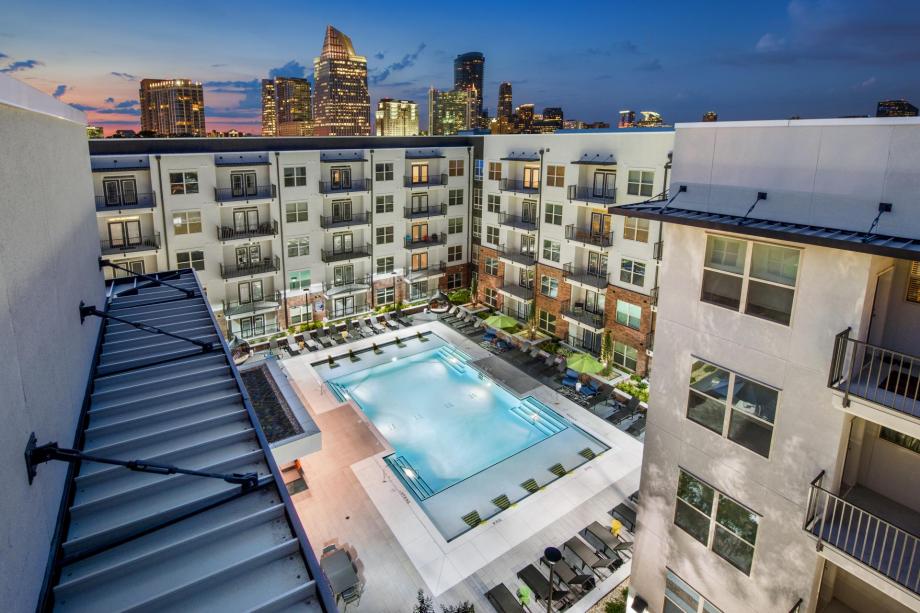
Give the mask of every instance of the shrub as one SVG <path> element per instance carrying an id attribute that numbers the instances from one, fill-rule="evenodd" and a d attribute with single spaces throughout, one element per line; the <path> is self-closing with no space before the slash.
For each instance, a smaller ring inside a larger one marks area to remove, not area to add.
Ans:
<path id="1" fill-rule="evenodd" d="M 470 303 L 471 293 L 469 289 L 462 289 L 451 292 L 452 293 L 448 294 L 448 298 L 451 303 L 456 305 Z"/>
<path id="2" fill-rule="evenodd" d="M 431 599 L 427 596 L 425 594 L 423 590 L 419 589 L 417 595 L 417 603 L 413 609 L 413 613 L 435 613 Z"/>
<path id="3" fill-rule="evenodd" d="M 474 607 L 469 601 L 465 601 L 461 603 L 456 605 L 444 606 L 442 605 L 441 609 L 442 613 L 475 613 Z"/>
<path id="4" fill-rule="evenodd" d="M 630 379 L 631 380 L 621 382 L 615 386 L 616 388 L 627 393 L 632 396 L 639 398 L 643 402 L 648 402 L 649 395 L 648 384 L 639 377 L 637 382 L 634 374 Z"/>
<path id="5" fill-rule="evenodd" d="M 621 590 L 620 592 L 613 600 L 609 601 L 605 604 L 605 613 L 626 613 L 626 590 Z"/>

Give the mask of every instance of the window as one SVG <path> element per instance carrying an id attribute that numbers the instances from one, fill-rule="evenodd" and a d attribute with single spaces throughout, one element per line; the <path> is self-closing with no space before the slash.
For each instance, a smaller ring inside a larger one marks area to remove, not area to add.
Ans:
<path id="1" fill-rule="evenodd" d="M 449 160 L 448 165 L 449 172 L 449 176 L 464 176 L 464 160 L 460 159 L 456 160 Z"/>
<path id="2" fill-rule="evenodd" d="M 500 244 L 499 243 L 499 228 L 492 226 L 487 226 L 486 231 L 486 242 L 496 245 Z"/>
<path id="3" fill-rule="evenodd" d="M 447 250 L 447 258 L 448 262 L 450 262 L 462 260 L 462 245 L 458 245 L 454 246 L 449 246 Z"/>
<path id="4" fill-rule="evenodd" d="M 613 363 L 621 367 L 630 371 L 636 371 L 638 363 L 638 353 L 637 349 L 619 341 L 614 341 L 613 346 Z"/>
<path id="5" fill-rule="evenodd" d="M 499 213 L 501 210 L 501 199 L 499 195 L 488 194 L 487 197 L 487 208 L 488 212 L 493 213 Z"/>
<path id="6" fill-rule="evenodd" d="M 797 249 L 712 235 L 707 240 L 701 295 L 701 301 L 713 304 L 786 325 L 790 322 L 800 254 Z"/>
<path id="7" fill-rule="evenodd" d="M 394 199 L 393 195 L 379 195 L 375 197 L 375 212 L 379 214 L 393 212 L 394 208 Z"/>
<path id="8" fill-rule="evenodd" d="M 390 162 L 375 163 L 375 181 L 379 182 L 382 181 L 392 181 L 394 178 L 394 164 Z"/>
<path id="9" fill-rule="evenodd" d="M 500 180 L 502 172 L 501 163 L 499 162 L 489 162 L 488 169 L 488 180 Z"/>
<path id="10" fill-rule="evenodd" d="M 621 300 L 617 300 L 616 307 L 616 322 L 634 329 L 639 329 L 641 320 L 641 306 L 629 303 Z"/>
<path id="11" fill-rule="evenodd" d="M 644 286 L 645 276 L 645 264 L 631 259 L 623 258 L 621 261 L 620 280 L 622 282 L 638 286 Z"/>
<path id="12" fill-rule="evenodd" d="M 454 218 L 448 218 L 448 234 L 455 234 L 463 232 L 463 217 L 458 217 Z"/>
<path id="13" fill-rule="evenodd" d="M 375 242 L 377 245 L 394 243 L 394 230 L 393 226 L 385 226 L 383 227 L 377 227 L 375 230 L 376 241 Z"/>
<path id="14" fill-rule="evenodd" d="M 624 239 L 647 243 L 649 236 L 649 220 L 632 217 L 625 217 L 623 236 Z"/>
<path id="15" fill-rule="evenodd" d="M 484 256 L 483 259 L 483 273 L 493 276 L 498 276 L 498 259 L 490 256 Z"/>
<path id="16" fill-rule="evenodd" d="M 309 237 L 298 237 L 287 241 L 287 257 L 297 257 L 310 255 L 310 244 Z"/>
<path id="17" fill-rule="evenodd" d="M 912 261 L 910 266 L 905 299 L 910 302 L 920 303 L 920 261 Z"/>
<path id="18" fill-rule="evenodd" d="M 474 159 L 474 179 L 480 181 L 482 180 L 483 176 L 484 161 L 481 159 Z"/>
<path id="19" fill-rule="evenodd" d="M 778 400 L 778 391 L 729 371 L 697 359 L 691 368 L 687 418 L 763 456 L 769 458 L 773 428 Z"/>
<path id="20" fill-rule="evenodd" d="M 666 569 L 665 599 L 663 613 L 722 613 L 720 609 L 704 598 L 694 589 L 676 575 L 670 569 Z"/>
<path id="21" fill-rule="evenodd" d="M 292 271 L 289 275 L 289 290 L 294 291 L 300 290 L 309 291 L 311 283 L 311 277 L 310 270 L 302 270 L 298 271 Z"/>
<path id="22" fill-rule="evenodd" d="M 290 202 L 285 204 L 286 210 L 286 221 L 290 223 L 308 221 L 308 202 Z"/>
<path id="23" fill-rule="evenodd" d="M 394 272 L 394 256 L 385 256 L 387 257 L 376 258 L 376 274 L 389 274 Z"/>
<path id="24" fill-rule="evenodd" d="M 297 324 L 308 323 L 312 321 L 312 310 L 311 305 L 307 304 L 308 305 L 295 306 L 289 308 L 290 324 Z"/>
<path id="25" fill-rule="evenodd" d="M 198 182 L 198 172 L 169 172 L 170 188 L 170 194 L 175 195 L 198 193 L 199 189 Z"/>
<path id="26" fill-rule="evenodd" d="M 486 287 L 483 291 L 483 295 L 485 304 L 493 308 L 497 308 L 497 292 L 494 288 Z"/>
<path id="27" fill-rule="evenodd" d="M 628 174 L 627 193 L 630 195 L 646 197 L 651 197 L 653 194 L 654 172 L 650 171 L 630 170 Z"/>
<path id="28" fill-rule="evenodd" d="M 541 277 L 540 290 L 543 295 L 555 299 L 558 295 L 558 279 L 552 276 L 542 275 Z"/>
<path id="29" fill-rule="evenodd" d="M 460 289 L 463 285 L 463 275 L 459 271 L 454 273 L 449 273 L 447 276 L 447 280 L 446 284 L 448 290 L 453 290 Z"/>
<path id="30" fill-rule="evenodd" d="M 562 224 L 562 217 L 563 209 L 561 204 L 547 203 L 545 211 L 545 222 L 549 224 L 560 225 Z"/>
<path id="31" fill-rule="evenodd" d="M 481 238 L 482 219 L 478 217 L 473 217 L 472 220 L 471 233 L 474 238 Z"/>
<path id="32" fill-rule="evenodd" d="M 296 166 L 294 167 L 287 167 L 283 169 L 284 177 L 284 187 L 302 187 L 307 185 L 306 166 Z"/>
<path id="33" fill-rule="evenodd" d="M 395 287 L 384 287 L 375 289 L 375 305 L 383 305 L 395 303 Z"/>
<path id="34" fill-rule="evenodd" d="M 538 328 L 544 332 L 553 335 L 556 333 L 556 315 L 542 309 L 540 309 L 538 313 Z"/>
<path id="35" fill-rule="evenodd" d="M 554 187 L 564 187 L 565 175 L 565 166 L 561 165 L 547 165 L 547 186 Z"/>
<path id="36" fill-rule="evenodd" d="M 914 452 L 916 453 L 920 453 L 920 439 L 915 438 L 910 436 L 885 427 L 881 427 L 879 433 L 879 438 Z"/>
<path id="37" fill-rule="evenodd" d="M 473 199 L 472 206 L 474 211 L 481 211 L 482 207 L 482 192 L 481 188 L 473 188 Z"/>
<path id="38" fill-rule="evenodd" d="M 448 206 L 463 205 L 463 189 L 450 189 L 448 192 Z"/>
<path id="39" fill-rule="evenodd" d="M 544 259 L 558 263 L 560 260 L 560 242 L 548 239 L 544 239 L 542 256 Z"/>
<path id="40" fill-rule="evenodd" d="M 205 270 L 204 257 L 203 251 L 199 250 L 194 250 L 186 252 L 176 252 L 177 267 L 181 269 L 186 268 L 193 268 L 194 270 L 201 271 Z"/>
<path id="41" fill-rule="evenodd" d="M 173 217 L 174 231 L 176 235 L 182 235 L 202 232 L 201 212 L 196 210 L 194 211 L 182 211 L 175 213 Z"/>
<path id="42" fill-rule="evenodd" d="M 750 574 L 756 538 L 760 517 L 729 497 L 681 469 L 679 479 L 674 523 L 715 553 L 746 574 Z"/>

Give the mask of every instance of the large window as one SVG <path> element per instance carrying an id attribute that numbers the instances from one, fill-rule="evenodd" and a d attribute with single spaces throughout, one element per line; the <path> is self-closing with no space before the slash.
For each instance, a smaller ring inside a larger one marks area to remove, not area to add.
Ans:
<path id="1" fill-rule="evenodd" d="M 879 438 L 919 454 L 920 452 L 920 439 L 915 438 L 892 429 L 881 426 L 879 433 Z"/>
<path id="2" fill-rule="evenodd" d="M 769 457 L 779 391 L 701 360 L 695 360 L 691 370 L 687 418 L 765 457 Z"/>
<path id="3" fill-rule="evenodd" d="M 498 259 L 490 256 L 483 257 L 483 273 L 493 276 L 498 276 Z"/>
<path id="4" fill-rule="evenodd" d="M 293 271 L 289 273 L 289 289 L 292 291 L 309 291 L 311 283 L 311 277 L 310 270 L 300 270 L 298 271 Z"/>
<path id="5" fill-rule="evenodd" d="M 447 261 L 452 262 L 462 260 L 462 245 L 456 245 L 454 246 L 449 246 L 447 250 Z"/>
<path id="6" fill-rule="evenodd" d="M 626 217 L 624 223 L 623 237 L 624 239 L 647 243 L 649 236 L 649 220 L 633 217 Z"/>
<path id="7" fill-rule="evenodd" d="M 544 239 L 543 244 L 542 257 L 547 260 L 555 262 L 559 262 L 561 257 L 560 252 L 561 247 L 559 242 L 547 239 Z"/>
<path id="8" fill-rule="evenodd" d="M 384 226 L 375 228 L 375 243 L 378 245 L 394 243 L 394 226 Z"/>
<path id="9" fill-rule="evenodd" d="M 707 240 L 701 295 L 701 300 L 713 304 L 786 325 L 790 322 L 799 262 L 800 250 L 781 246 L 710 235 Z"/>
<path id="10" fill-rule="evenodd" d="M 463 217 L 457 217 L 453 218 L 448 218 L 448 234 L 455 234 L 463 232 Z"/>
<path id="11" fill-rule="evenodd" d="M 561 165 L 547 165 L 547 186 L 554 187 L 564 187 L 565 177 L 565 166 Z"/>
<path id="12" fill-rule="evenodd" d="M 394 199 L 393 195 L 379 195 L 375 197 L 375 212 L 379 214 L 393 212 L 394 208 Z"/>
<path id="13" fill-rule="evenodd" d="M 307 183 L 306 166 L 296 166 L 294 167 L 287 167 L 283 169 L 283 175 L 284 187 L 299 187 L 306 186 Z"/>
<path id="14" fill-rule="evenodd" d="M 499 213 L 501 210 L 501 202 L 500 195 L 488 194 L 487 197 L 487 208 L 488 212 L 493 213 Z"/>
<path id="15" fill-rule="evenodd" d="M 182 211 L 176 212 L 173 216 L 174 231 L 176 235 L 183 235 L 187 234 L 200 233 L 202 229 L 201 212 L 197 210 L 192 211 Z"/>
<path id="16" fill-rule="evenodd" d="M 463 283 L 463 275 L 460 272 L 448 273 L 446 283 L 448 290 L 454 290 L 462 288 Z"/>
<path id="17" fill-rule="evenodd" d="M 204 255 L 202 250 L 191 250 L 193 251 L 181 252 L 176 252 L 177 267 L 181 269 L 184 268 L 193 268 L 194 270 L 201 271 L 205 270 Z"/>
<path id="18" fill-rule="evenodd" d="M 553 335 L 556 333 L 556 315 L 547 311 L 540 309 L 538 313 L 538 328 L 544 332 Z"/>
<path id="19" fill-rule="evenodd" d="M 473 191 L 472 207 L 474 211 L 481 211 L 482 207 L 482 192 L 481 188 L 474 188 Z"/>
<path id="20" fill-rule="evenodd" d="M 464 160 L 460 159 L 456 159 L 454 160 L 449 160 L 448 163 L 449 176 L 464 176 Z"/>
<path id="21" fill-rule="evenodd" d="M 375 289 L 375 305 L 383 305 L 395 303 L 395 287 L 384 287 Z"/>
<path id="22" fill-rule="evenodd" d="M 494 226 L 487 226 L 486 231 L 486 242 L 490 243 L 494 245 L 499 245 L 499 237 L 500 235 L 499 228 Z"/>
<path id="23" fill-rule="evenodd" d="M 481 159 L 474 159 L 474 180 L 481 181 L 483 178 L 484 161 Z"/>
<path id="24" fill-rule="evenodd" d="M 375 163 L 375 181 L 379 182 L 382 181 L 390 181 L 394 179 L 394 164 L 390 162 Z"/>
<path id="25" fill-rule="evenodd" d="M 616 305 L 616 322 L 634 329 L 639 329 L 641 325 L 641 317 L 642 311 L 640 306 L 621 300 L 617 300 Z"/>
<path id="26" fill-rule="evenodd" d="M 644 263 L 626 258 L 622 258 L 621 263 L 620 278 L 621 282 L 643 287 L 645 280 L 645 270 L 646 268 Z"/>
<path id="27" fill-rule="evenodd" d="M 483 291 L 483 295 L 485 304 L 493 308 L 497 308 L 497 292 L 494 288 L 490 287 L 486 287 Z"/>
<path id="28" fill-rule="evenodd" d="M 638 353 L 637 349 L 620 341 L 614 341 L 613 346 L 613 356 L 612 360 L 614 364 L 630 371 L 636 371 L 638 364 Z"/>
<path id="29" fill-rule="evenodd" d="M 553 203 L 547 203 L 545 211 L 545 222 L 549 224 L 560 225 L 562 224 L 562 219 L 563 209 L 561 204 Z"/>
<path id="30" fill-rule="evenodd" d="M 307 304 L 308 305 L 294 306 L 290 307 L 290 324 L 296 324 L 307 323 L 312 321 L 312 310 L 311 305 Z"/>
<path id="31" fill-rule="evenodd" d="M 502 166 L 500 162 L 489 162 L 488 167 L 488 180 L 500 180 L 502 172 Z"/>
<path id="32" fill-rule="evenodd" d="M 459 189 L 450 189 L 448 192 L 448 205 L 450 206 L 463 205 L 463 194 L 464 190 L 461 188 Z"/>
<path id="33" fill-rule="evenodd" d="M 175 195 L 198 193 L 199 189 L 197 172 L 190 172 L 173 172 L 169 173 L 170 187 L 170 194 Z"/>
<path id="34" fill-rule="evenodd" d="M 651 197 L 653 194 L 654 172 L 642 170 L 630 170 L 628 174 L 627 193 L 630 195 L 646 197 Z"/>
<path id="35" fill-rule="evenodd" d="M 285 204 L 286 214 L 286 221 L 290 223 L 308 221 L 308 202 L 290 202 Z"/>
<path id="36" fill-rule="evenodd" d="M 540 290 L 542 295 L 555 299 L 558 295 L 558 278 L 546 275 L 541 275 Z"/>
<path id="37" fill-rule="evenodd" d="M 698 592 L 669 569 L 666 570 L 665 599 L 663 613 L 722 613 L 720 610 L 702 596 Z"/>
<path id="38" fill-rule="evenodd" d="M 394 256 L 387 256 L 385 257 L 381 257 L 376 259 L 376 274 L 389 274 L 394 272 Z"/>
<path id="39" fill-rule="evenodd" d="M 479 217 L 472 217 L 471 232 L 472 237 L 477 238 L 481 238 L 482 219 Z"/>
<path id="40" fill-rule="evenodd" d="M 288 257 L 308 256 L 310 252 L 310 241 L 308 236 L 295 238 L 287 240 L 287 253 Z"/>
<path id="41" fill-rule="evenodd" d="M 679 477 L 675 516 L 674 523 L 712 551 L 746 574 L 750 574 L 758 529 L 760 516 L 714 488 L 681 469 Z"/>

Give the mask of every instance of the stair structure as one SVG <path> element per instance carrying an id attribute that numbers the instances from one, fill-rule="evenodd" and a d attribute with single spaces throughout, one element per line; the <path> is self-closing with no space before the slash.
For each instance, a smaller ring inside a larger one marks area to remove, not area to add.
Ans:
<path id="1" fill-rule="evenodd" d="M 509 409 L 511 413 L 527 423 L 547 437 L 551 436 L 569 427 L 564 420 L 554 411 L 539 401 L 531 397 L 526 397 L 520 404 Z"/>

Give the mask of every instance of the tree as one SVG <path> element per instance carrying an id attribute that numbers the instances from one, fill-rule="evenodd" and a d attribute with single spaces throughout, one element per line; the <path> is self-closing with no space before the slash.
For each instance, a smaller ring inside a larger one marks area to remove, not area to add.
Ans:
<path id="1" fill-rule="evenodd" d="M 469 601 L 465 601 L 457 605 L 445 606 L 441 606 L 442 613 L 475 613 L 474 607 Z"/>
<path id="2" fill-rule="evenodd" d="M 611 367 L 610 363 L 612 358 L 612 342 L 611 335 L 609 330 L 605 330 L 602 340 L 600 356 L 601 361 L 604 365 L 604 369 L 600 372 L 605 376 L 610 375 Z"/>
<path id="3" fill-rule="evenodd" d="M 478 297 L 477 293 L 478 287 L 478 274 L 473 273 L 471 277 L 470 288 L 471 300 L 474 302 L 478 302 Z"/>
<path id="4" fill-rule="evenodd" d="M 538 328 L 537 313 L 536 302 L 535 300 L 531 302 L 530 309 L 526 326 L 529 334 L 529 340 L 533 341 L 536 337 Z"/>
<path id="5" fill-rule="evenodd" d="M 431 598 L 428 597 L 423 590 L 419 589 L 417 593 L 417 603 L 413 610 L 413 613 L 435 613 Z"/>

